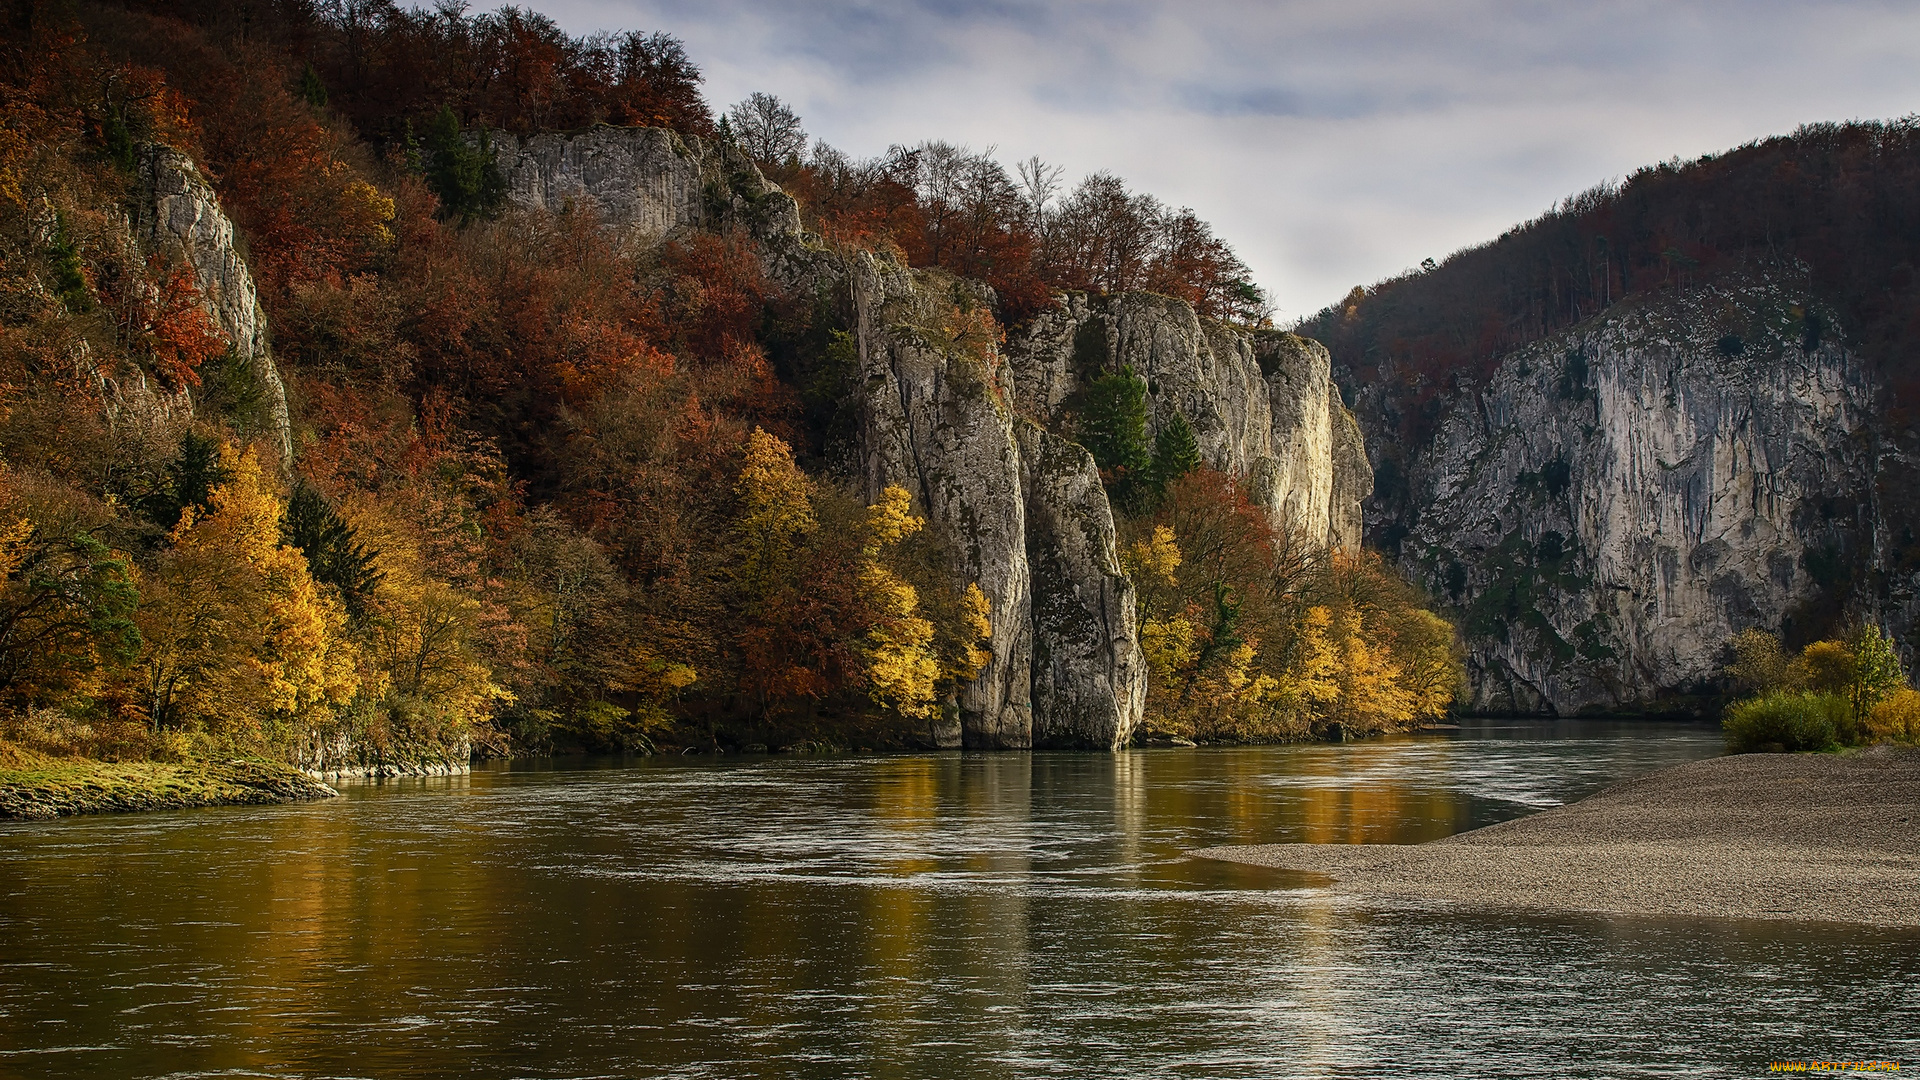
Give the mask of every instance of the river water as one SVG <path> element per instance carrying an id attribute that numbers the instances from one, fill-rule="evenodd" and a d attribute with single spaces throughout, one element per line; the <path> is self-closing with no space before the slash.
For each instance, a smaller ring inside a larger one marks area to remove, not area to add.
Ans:
<path id="1" fill-rule="evenodd" d="M 332 802 L 0 825 L 0 1076 L 492 1077 L 1757 1076 L 1775 1059 L 1920 1060 L 1920 934 L 1789 923 L 1551 916 L 1350 900 L 1311 878 L 1184 857 L 1195 846 L 1264 841 L 1412 843 L 1551 807 L 1618 780 L 1719 752 L 1718 733 L 1708 727 L 1575 721 L 1498 724 L 1352 744 L 1068 754 L 787 757 L 506 765 L 455 778 L 354 785 Z"/>

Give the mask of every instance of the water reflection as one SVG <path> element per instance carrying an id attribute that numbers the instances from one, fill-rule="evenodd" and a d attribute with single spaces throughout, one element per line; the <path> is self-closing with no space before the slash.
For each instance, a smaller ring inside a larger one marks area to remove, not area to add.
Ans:
<path id="1" fill-rule="evenodd" d="M 1298 875 L 1184 858 L 1197 845 L 1283 841 L 1414 843 L 1581 796 L 1608 782 L 1717 751 L 1712 730 L 1594 723 L 1508 725 L 1358 744 L 1084 755 L 968 755 L 496 768 L 465 778 L 358 786 L 333 803 L 0 827 L 0 1075 L 563 1076 L 917 1076 L 1750 1075 L 1770 1057 L 1920 1057 L 1920 940 L 1913 935 L 1759 924 L 1520 918 L 1422 906 L 1363 908 Z"/>

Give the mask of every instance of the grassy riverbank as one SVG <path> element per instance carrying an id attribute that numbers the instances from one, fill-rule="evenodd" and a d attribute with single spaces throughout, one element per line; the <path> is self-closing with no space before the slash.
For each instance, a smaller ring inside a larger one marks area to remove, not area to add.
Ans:
<path id="1" fill-rule="evenodd" d="M 1204 849 L 1200 856 L 1328 875 L 1342 891 L 1367 895 L 1450 901 L 1540 910 L 1635 915 L 1740 917 L 1920 926 L 1920 770 L 1920 750 L 1882 746 L 1837 754 L 1750 755 L 1716 758 L 1667 769 L 1553 810 L 1420 845 L 1271 845 Z"/>
<path id="2" fill-rule="evenodd" d="M 334 789 L 287 766 L 254 761 L 116 762 L 46 755 L 11 743 L 0 742 L 0 819 L 44 820 L 66 815 L 172 809 L 221 805 L 272 804 L 336 796 Z"/>

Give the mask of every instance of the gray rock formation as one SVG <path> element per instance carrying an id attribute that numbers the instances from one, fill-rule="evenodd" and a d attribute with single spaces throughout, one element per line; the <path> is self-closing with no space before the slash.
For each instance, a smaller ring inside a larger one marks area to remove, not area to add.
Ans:
<path id="1" fill-rule="evenodd" d="M 1033 744 L 1037 747 L 1094 747 L 1114 750 L 1124 745 L 1145 708 L 1147 671 L 1137 632 L 1134 586 L 1116 560 L 1116 537 L 1110 506 L 1090 452 L 1027 421 L 1016 427 L 1026 500 L 1026 548 L 1032 579 L 1033 644 L 1032 665 Z"/>
<path id="2" fill-rule="evenodd" d="M 1720 673 L 1725 642 L 1743 627 L 1777 630 L 1821 602 L 1823 565 L 1871 512 L 1874 454 L 1864 432 L 1872 394 L 1853 355 L 1836 343 L 1809 340 L 1802 317 L 1810 302 L 1803 286 L 1784 274 L 1697 289 L 1684 298 L 1637 302 L 1508 356 L 1487 382 L 1447 399 L 1435 437 L 1406 467 L 1403 517 L 1374 519 L 1375 529 L 1399 528 L 1401 560 L 1460 612 L 1470 651 L 1471 705 L 1482 710 L 1571 712 L 1636 705 L 1702 687 Z"/>
<path id="3" fill-rule="evenodd" d="M 855 311 L 854 330 L 860 361 L 858 463 L 869 498 L 891 483 L 907 488 L 925 509 L 932 528 L 955 555 L 959 577 L 979 583 L 992 608 L 991 662 L 958 696 L 958 722 L 931 733 L 935 744 L 986 748 L 1063 747 L 1116 748 L 1127 743 L 1144 710 L 1147 674 L 1135 630 L 1132 586 L 1119 566 L 1111 509 L 1087 451 L 1014 416 L 1007 406 L 1006 364 L 991 340 L 955 340 L 953 314 L 958 308 L 992 302 L 984 287 L 935 272 L 911 271 L 863 255 L 850 264 L 828 261 L 845 272 Z"/>
<path id="4" fill-rule="evenodd" d="M 1328 544 L 1332 548 L 1357 551 L 1363 544 L 1365 501 L 1373 491 L 1374 473 L 1368 458 L 1362 429 L 1355 415 L 1342 404 L 1330 409 L 1332 431 L 1333 481 L 1330 498 Z"/>
<path id="5" fill-rule="evenodd" d="M 169 147 L 157 144 L 142 146 L 139 161 L 140 196 L 134 226 L 138 240 L 146 250 L 181 259 L 191 266 L 214 322 L 229 341 L 237 359 L 250 371 L 264 402 L 268 432 L 285 463 L 292 461 L 292 432 L 284 384 L 271 353 L 266 323 L 249 270 L 235 243 L 235 230 L 213 191 L 189 157 Z"/>
<path id="6" fill-rule="evenodd" d="M 396 745 L 389 739 L 377 747 L 345 726 L 331 730 L 311 732 L 293 749 L 291 765 L 309 777 L 325 782 L 358 779 L 381 779 L 408 776 L 452 776 L 470 773 L 473 748 L 469 739 L 411 741 L 405 745 Z"/>
<path id="7" fill-rule="evenodd" d="M 954 310 L 993 302 L 986 287 L 876 259 L 828 252 L 801 234 L 797 206 L 736 150 L 656 129 L 597 128 L 581 135 L 496 136 L 496 160 L 517 206 L 552 211 L 589 202 L 606 223 L 647 244 L 693 228 L 744 227 L 760 240 L 769 274 L 800 293 L 846 298 L 859 365 L 849 392 L 855 445 L 831 449 L 874 499 L 887 484 L 907 488 L 955 559 L 958 578 L 978 583 L 991 605 L 991 661 L 927 735 L 934 745 L 998 748 L 1041 746 L 1117 747 L 1127 743 L 1144 710 L 1147 673 L 1136 633 L 1132 585 L 1119 566 L 1113 517 L 1090 454 L 1048 427 L 1070 427 L 1074 393 L 1100 368 L 1128 363 L 1151 382 L 1155 430 L 1177 412 L 1187 417 L 1209 463 L 1249 478 L 1261 499 L 1319 544 L 1358 536 L 1359 501 L 1372 487 L 1354 425 L 1331 386 L 1325 349 L 1289 335 L 1201 322 L 1186 303 L 1145 293 L 1099 299 L 1073 293 L 1033 321 L 1004 356 L 991 342 L 955 340 Z M 1014 398 L 1040 425 L 1015 418 Z"/>
<path id="8" fill-rule="evenodd" d="M 1361 501 L 1371 490 L 1371 469 L 1354 449 L 1359 430 L 1331 382 L 1327 352 L 1318 343 L 1277 331 L 1252 331 L 1198 318 L 1189 303 L 1145 292 L 1100 297 L 1068 292 L 1009 341 L 1008 355 L 1019 408 L 1052 429 L 1071 430 L 1077 395 L 1098 374 L 1127 366 L 1148 382 L 1151 433 L 1180 414 L 1192 425 L 1202 456 L 1209 465 L 1247 479 L 1257 502 L 1313 545 L 1352 545 L 1358 541 Z"/>
<path id="9" fill-rule="evenodd" d="M 954 552 L 962 578 L 977 582 L 991 605 L 991 661 L 960 694 L 961 743 L 970 747 L 1017 748 L 1032 745 L 1030 578 L 1027 557 L 1020 452 L 992 370 L 978 355 L 946 338 L 937 323 L 940 304 L 969 291 L 962 283 L 933 274 L 910 274 L 865 258 L 852 272 L 856 340 L 861 360 L 861 442 L 868 498 L 889 484 L 905 487 L 925 509 L 932 527 Z M 943 743 L 955 733 L 937 733 Z"/>
<path id="10" fill-rule="evenodd" d="M 664 238 L 682 230 L 740 224 L 760 239 L 800 233 L 799 210 L 794 200 L 764 178 L 750 159 L 734 147 L 661 128 L 598 126 L 580 134 L 545 133 L 524 137 L 495 132 L 489 137 L 511 201 L 521 207 L 560 211 L 571 205 L 591 205 L 607 225 L 629 232 L 642 242 Z"/>

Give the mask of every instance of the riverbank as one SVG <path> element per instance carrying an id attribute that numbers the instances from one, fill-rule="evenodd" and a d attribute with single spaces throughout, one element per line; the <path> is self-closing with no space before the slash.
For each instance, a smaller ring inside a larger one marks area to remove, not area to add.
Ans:
<path id="1" fill-rule="evenodd" d="M 8 745 L 0 747 L 0 819 L 45 820 L 68 815 L 175 809 L 209 806 L 274 804 L 334 797 L 336 790 L 288 766 L 246 761 L 202 761 L 178 763 L 112 763 L 80 758 L 55 757 Z"/>
<path id="2" fill-rule="evenodd" d="M 1659 916 L 1706 916 L 1842 922 L 1920 928 L 1920 750 L 1882 746 L 1835 755 L 1745 755 L 1710 759 L 1670 768 L 1549 811 L 1420 845 L 1274 845 L 1208 848 L 1196 856 L 1328 875 L 1341 891 L 1364 895 L 1459 902 L 1546 911 Z"/>

